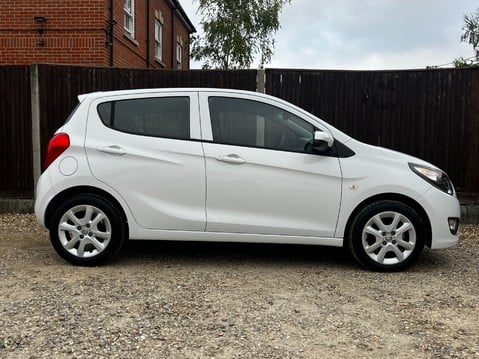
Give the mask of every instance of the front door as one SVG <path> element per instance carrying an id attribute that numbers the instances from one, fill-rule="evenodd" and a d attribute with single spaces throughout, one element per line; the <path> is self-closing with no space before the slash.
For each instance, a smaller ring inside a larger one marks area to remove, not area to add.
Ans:
<path id="1" fill-rule="evenodd" d="M 203 133 L 207 180 L 207 198 L 206 202 L 207 222 L 207 231 L 281 235 L 330 237 L 334 235 L 340 205 L 341 191 L 341 174 L 338 158 L 323 156 L 313 153 L 312 146 L 314 130 L 323 130 L 300 116 L 293 108 L 289 109 L 283 104 L 268 103 L 250 95 L 202 93 L 200 97 L 202 129 Z"/>

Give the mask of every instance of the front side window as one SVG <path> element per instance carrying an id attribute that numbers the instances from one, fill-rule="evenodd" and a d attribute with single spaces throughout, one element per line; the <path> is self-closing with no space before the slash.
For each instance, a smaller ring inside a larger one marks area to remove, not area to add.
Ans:
<path id="1" fill-rule="evenodd" d="M 210 116 L 214 142 L 218 143 L 262 148 L 295 152 L 312 153 L 312 146 L 315 130 L 314 126 L 300 118 L 284 110 L 274 106 L 251 100 L 223 97 L 209 97 L 209 104 Z"/>
<path id="2" fill-rule="evenodd" d="M 124 28 L 127 33 L 132 37 L 134 37 L 134 1 L 136 0 L 124 0 Z"/>
<path id="3" fill-rule="evenodd" d="M 139 135 L 170 138 L 177 139 L 190 139 L 190 109 L 188 97 L 163 97 L 161 98 L 149 98 L 112 101 L 99 104 L 97 108 L 99 116 L 104 125 L 118 131 Z"/>
<path id="4" fill-rule="evenodd" d="M 157 19 L 155 19 L 155 58 L 160 61 L 162 61 L 162 26 L 161 22 Z"/>

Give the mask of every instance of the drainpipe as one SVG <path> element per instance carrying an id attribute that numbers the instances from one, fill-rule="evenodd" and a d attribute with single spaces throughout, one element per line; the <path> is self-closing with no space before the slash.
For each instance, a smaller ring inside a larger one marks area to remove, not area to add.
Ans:
<path id="1" fill-rule="evenodd" d="M 173 6 L 171 10 L 171 30 L 172 28 L 171 34 L 172 54 L 171 52 L 172 57 L 171 62 L 171 67 L 172 69 L 176 69 L 176 55 L 175 57 L 176 51 L 176 45 L 174 27 L 174 17 L 176 12 L 177 6 L 177 0 L 172 0 Z"/>
<path id="2" fill-rule="evenodd" d="M 146 13 L 146 18 L 147 16 L 146 23 L 146 67 L 149 68 L 150 66 L 150 1 L 148 0 L 146 2 L 146 8 L 147 6 Z"/>
<path id="3" fill-rule="evenodd" d="M 110 0 L 109 5 L 109 22 L 108 20 L 109 28 L 109 44 L 108 42 L 109 48 L 109 66 L 112 67 L 114 66 L 114 50 L 113 46 L 114 38 L 114 26 L 116 23 L 114 19 L 113 0 Z"/>

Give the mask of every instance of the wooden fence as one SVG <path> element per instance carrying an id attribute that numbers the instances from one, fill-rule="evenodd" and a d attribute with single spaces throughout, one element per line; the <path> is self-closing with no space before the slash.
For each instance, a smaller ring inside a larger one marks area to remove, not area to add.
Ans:
<path id="1" fill-rule="evenodd" d="M 1 128 L 0 133 L 0 197 L 19 198 L 31 197 L 33 193 L 32 149 L 31 107 L 30 96 L 30 72 L 28 66 L 0 66 L 0 124 Z"/>
<path id="2" fill-rule="evenodd" d="M 426 159 L 447 171 L 463 198 L 479 200 L 479 69 L 460 69 L 399 71 L 325 71 L 274 69 L 266 69 L 266 92 L 289 101 L 313 113 L 354 137 L 365 142 L 394 149 Z M 32 158 L 32 98 L 32 74 L 37 87 L 40 124 L 40 139 L 41 159 L 52 134 L 64 121 L 76 104 L 78 94 L 94 91 L 137 88 L 168 87 L 209 87 L 234 88 L 256 91 L 257 85 L 257 70 L 216 71 L 192 70 L 188 71 L 172 70 L 141 70 L 49 65 L 34 65 L 30 66 L 0 66 L 0 123 L 2 127 L 0 134 L 0 197 L 21 198 L 31 198 L 33 194 L 34 162 Z"/>

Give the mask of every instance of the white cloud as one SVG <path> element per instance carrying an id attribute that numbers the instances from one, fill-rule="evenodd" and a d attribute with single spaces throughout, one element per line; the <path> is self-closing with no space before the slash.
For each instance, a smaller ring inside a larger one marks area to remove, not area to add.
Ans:
<path id="1" fill-rule="evenodd" d="M 473 55 L 472 47 L 466 44 L 461 44 L 459 40 L 462 30 L 464 14 L 474 11 L 479 5 L 473 0 L 338 0 L 292 0 L 291 5 L 286 5 L 280 18 L 282 27 L 276 35 L 276 48 L 270 67 L 303 68 L 389 69 L 420 68 L 448 63 L 458 56 L 469 57 Z M 200 19 L 196 12 L 198 1 L 182 0 L 181 4 L 199 31 L 201 32 Z M 192 61 L 192 67 L 199 68 L 201 64 Z"/>

